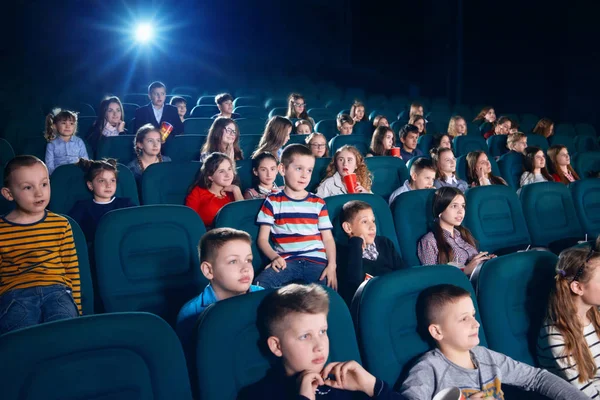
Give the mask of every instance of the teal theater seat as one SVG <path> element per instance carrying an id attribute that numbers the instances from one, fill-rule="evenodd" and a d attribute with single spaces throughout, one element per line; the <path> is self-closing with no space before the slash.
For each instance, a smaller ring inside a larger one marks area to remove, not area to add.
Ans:
<path id="1" fill-rule="evenodd" d="M 164 204 L 184 205 L 189 188 L 193 183 L 202 163 L 191 161 L 189 162 L 167 162 L 150 165 L 144 172 L 142 176 L 142 182 L 141 189 L 142 201 L 143 205 Z"/>
<path id="2" fill-rule="evenodd" d="M 572 183 L 569 185 L 571 192 L 575 209 L 580 222 L 585 234 L 589 235 L 588 239 L 593 239 L 600 234 L 600 179 L 584 179 Z"/>
<path id="3" fill-rule="evenodd" d="M 403 160 L 399 157 L 383 156 L 378 157 L 371 157 L 365 158 L 365 160 L 367 167 L 372 174 L 373 180 L 371 191 L 375 194 L 379 195 L 387 201 L 392 193 L 399 187 L 404 184 L 404 181 L 409 178 L 409 173 Z"/>

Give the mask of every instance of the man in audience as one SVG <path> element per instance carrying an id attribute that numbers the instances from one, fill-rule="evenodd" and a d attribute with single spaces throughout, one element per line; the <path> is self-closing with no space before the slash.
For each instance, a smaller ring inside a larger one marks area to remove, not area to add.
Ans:
<path id="1" fill-rule="evenodd" d="M 228 93 L 223 93 L 215 96 L 215 102 L 219 110 L 219 113 L 212 116 L 211 118 L 215 119 L 219 117 L 223 117 L 232 119 L 236 119 L 242 117 L 238 114 L 233 112 L 233 97 Z"/>
<path id="2" fill-rule="evenodd" d="M 180 119 L 182 123 L 184 122 L 186 113 L 187 113 L 187 101 L 182 97 L 178 96 L 174 96 L 170 101 L 170 105 L 171 105 L 177 108 L 177 111 Z"/>
<path id="3" fill-rule="evenodd" d="M 419 158 L 413 162 L 410 171 L 410 175 L 409 179 L 405 181 L 403 185 L 394 191 L 389 198 L 389 204 L 392 205 L 396 197 L 405 192 L 413 190 L 427 189 L 434 188 L 434 184 L 433 183 L 435 179 L 436 171 L 434 164 L 430 159 L 424 158 Z"/>
<path id="4" fill-rule="evenodd" d="M 173 128 L 167 139 L 169 141 L 176 135 L 183 134 L 183 123 L 178 114 L 177 108 L 171 105 L 165 104 L 166 96 L 166 86 L 161 82 L 156 81 L 150 84 L 148 90 L 148 96 L 151 102 L 147 105 L 139 108 L 135 111 L 135 120 L 134 135 L 139 128 L 149 123 L 158 129 L 160 129 L 163 122 L 171 124 Z"/>
<path id="5" fill-rule="evenodd" d="M 402 142 L 401 153 L 401 157 L 406 163 L 412 158 L 422 156 L 424 155 L 422 151 L 417 148 L 417 142 L 419 135 L 419 130 L 417 126 L 408 124 L 401 128 L 400 132 L 400 141 Z"/>

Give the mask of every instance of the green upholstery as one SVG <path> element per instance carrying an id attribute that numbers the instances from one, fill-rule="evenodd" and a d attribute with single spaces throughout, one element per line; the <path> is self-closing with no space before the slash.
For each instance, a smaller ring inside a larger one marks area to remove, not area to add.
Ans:
<path id="1" fill-rule="evenodd" d="M 588 123 L 579 123 L 575 125 L 576 134 L 579 136 L 589 136 L 596 137 L 597 135 L 595 128 L 590 124 Z"/>
<path id="2" fill-rule="evenodd" d="M 498 161 L 498 166 L 502 176 L 510 187 L 516 190 L 520 187 L 520 178 L 523 172 L 523 155 L 516 152 L 512 151 L 503 155 Z"/>
<path id="3" fill-rule="evenodd" d="M 489 150 L 489 155 L 493 157 L 499 157 L 508 152 L 507 143 L 508 135 L 493 135 L 488 138 L 486 142 L 488 146 Z"/>
<path id="4" fill-rule="evenodd" d="M 126 120 L 131 117 L 135 115 L 135 111 L 140 107 L 138 104 L 134 103 L 123 103 L 122 102 L 124 119 Z M 134 133 L 136 132 L 132 132 L 130 133 Z M 146 102 L 142 103 L 145 104 Z"/>
<path id="5" fill-rule="evenodd" d="M 599 151 L 597 140 L 598 139 L 594 136 L 585 135 L 575 136 L 574 141 L 577 153 L 582 153 L 588 151 Z"/>
<path id="6" fill-rule="evenodd" d="M 539 120 L 539 117 L 533 114 L 531 114 L 525 113 L 527 114 L 522 114 L 520 117 L 520 131 L 526 133 L 532 132 L 534 128 Z"/>
<path id="7" fill-rule="evenodd" d="M 467 171 L 466 154 L 457 158 L 456 171 L 457 177 L 466 181 L 467 181 Z M 489 161 L 491 165 L 492 170 L 492 174 L 496 176 L 501 176 L 500 170 L 497 163 L 493 157 L 489 157 Z"/>
<path id="8" fill-rule="evenodd" d="M 11 145 L 7 140 L 0 138 L 0 165 L 4 166 L 5 165 L 15 156 L 15 153 Z"/>
<path id="9" fill-rule="evenodd" d="M 379 157 L 371 157 L 365 158 L 366 165 L 373 177 L 373 182 L 371 190 L 373 193 L 381 196 L 387 201 L 392 193 L 399 187 L 404 184 L 404 181 L 409 178 L 409 174 L 404 162 L 401 158 L 388 156 L 381 156 Z"/>
<path id="10" fill-rule="evenodd" d="M 164 154 L 170 157 L 173 162 L 181 162 L 198 161 L 200 158 L 200 150 L 206 141 L 207 137 L 206 135 L 185 134 L 176 136 L 164 147 L 163 154 Z"/>
<path id="11" fill-rule="evenodd" d="M 576 135 L 575 127 L 571 124 L 567 123 L 562 123 L 555 126 L 555 130 L 554 130 L 556 135 L 563 135 L 568 136 L 575 137 Z"/>
<path id="12" fill-rule="evenodd" d="M 262 137 L 263 136 L 259 134 L 255 135 L 247 134 L 243 134 L 245 135 L 240 136 L 240 148 L 242 151 L 244 159 L 250 159 L 253 153 L 257 147 Z"/>
<path id="13" fill-rule="evenodd" d="M 502 185 L 487 186 L 471 188 L 466 191 L 466 210 L 463 225 L 469 229 L 479 244 L 479 250 L 492 252 L 498 255 L 526 248 L 531 244 L 531 240 L 521 205 L 515 192 L 509 187 Z"/>
<path id="14" fill-rule="evenodd" d="M 472 285 L 462 271 L 455 267 L 443 265 L 401 270 L 371 279 L 360 287 L 352 302 L 351 310 L 357 333 L 361 354 L 365 368 L 372 374 L 392 386 L 399 387 L 416 358 L 430 349 L 428 343 L 418 334 L 416 304 L 419 294 L 428 287 L 440 284 L 453 284 L 469 290 L 477 311 L 477 304 Z M 483 327 L 479 329 L 480 344 L 485 346 L 486 342 Z"/>
<path id="15" fill-rule="evenodd" d="M 270 291 L 266 290 L 232 298 L 212 304 L 201 316 L 197 327 L 196 348 L 196 369 L 192 374 L 197 381 L 194 386 L 201 400 L 234 400 L 241 389 L 261 379 L 265 374 L 275 356 L 265 356 L 259 346 L 261 340 L 257 326 L 257 310 L 261 302 Z M 355 360 L 360 362 L 360 356 L 350 313 L 341 297 L 335 292 L 328 290 L 330 297 L 330 307 L 328 317 L 328 334 L 330 342 L 329 361 Z"/>
<path id="16" fill-rule="evenodd" d="M 396 234 L 400 247 L 402 256 L 407 266 L 417 266 L 421 265 L 420 261 L 417 255 L 417 248 L 418 242 L 430 229 L 433 223 L 433 218 L 432 207 L 435 189 L 426 189 L 422 190 L 413 190 L 403 193 L 397 197 L 391 205 L 391 209 L 396 230 Z"/>
<path id="17" fill-rule="evenodd" d="M 377 228 L 377 235 L 386 237 L 392 241 L 396 249 L 400 253 L 400 249 L 390 209 L 386 201 L 378 195 L 372 194 L 344 194 L 325 198 L 326 203 L 330 219 L 333 225 L 333 233 L 336 243 L 346 244 L 348 239 L 347 234 L 343 231 L 339 218 L 343 205 L 349 201 L 354 200 L 360 200 L 369 203 L 373 210 L 375 216 Z"/>
<path id="18" fill-rule="evenodd" d="M 337 127 L 335 119 L 328 119 L 322 120 L 316 123 L 314 131 L 321 133 L 325 136 L 327 141 L 329 141 L 337 135 L 338 133 Z"/>
<path id="19" fill-rule="evenodd" d="M 306 190 L 310 192 L 315 192 L 317 188 L 323 179 L 326 173 L 327 166 L 331 163 L 331 157 L 325 157 L 321 158 L 315 158 L 315 164 L 309 185 L 307 186 Z"/>
<path id="20" fill-rule="evenodd" d="M 555 268 L 558 257 L 550 252 L 538 251 L 529 251 L 506 255 L 486 262 L 480 272 L 478 284 L 478 301 L 489 347 L 491 349 L 509 356 L 516 360 L 533 366 L 537 365 L 535 347 L 540 328 L 546 313 L 549 293 L 554 284 Z"/>
<path id="21" fill-rule="evenodd" d="M 118 135 L 120 136 L 106 137 L 99 140 L 96 155 L 96 159 L 109 158 L 113 158 L 123 165 L 129 164 L 136 156 L 134 150 L 135 135 Z"/>
<path id="22" fill-rule="evenodd" d="M 185 134 L 193 134 L 208 135 L 208 132 L 214 121 L 213 119 L 209 118 L 189 118 L 184 120 L 184 130 Z"/>
<path id="23" fill-rule="evenodd" d="M 287 113 L 287 107 L 275 107 L 271 109 L 268 115 L 268 117 L 269 119 L 275 116 L 280 116 L 285 117 Z"/>
<path id="24" fill-rule="evenodd" d="M 569 186 L 571 192 L 576 213 L 585 234 L 588 234 L 590 238 L 594 238 L 600 235 L 600 179 L 584 179 L 571 183 Z"/>
<path id="25" fill-rule="evenodd" d="M 233 102 L 233 107 L 246 106 L 258 106 L 262 107 L 263 106 L 259 98 L 255 96 L 240 96 L 242 97 L 237 97 Z"/>
<path id="26" fill-rule="evenodd" d="M 144 313 L 122 313 L 82 317 L 43 324 L 4 335 L 0 341 L 0 353 L 3 361 L 0 365 L 0 384 L 3 400 L 36 399 L 57 400 L 61 399 L 162 400 L 180 399 L 192 400 L 184 356 L 178 338 L 171 328 L 158 317 Z"/>
<path id="27" fill-rule="evenodd" d="M 94 292 L 93 281 L 86 239 L 80 227 L 77 222 L 67 215 L 62 215 L 67 219 L 71 226 L 77 254 L 78 260 L 80 280 L 82 315 L 94 315 Z"/>
<path id="28" fill-rule="evenodd" d="M 240 135 L 258 135 L 262 136 L 264 130 L 266 125 L 264 120 L 258 119 L 241 119 L 236 122 L 240 131 Z M 249 157 L 249 155 L 246 156 Z"/>
<path id="29" fill-rule="evenodd" d="M 107 312 L 136 311 L 147 311 L 158 315 L 173 325 L 180 308 L 184 303 L 198 294 L 207 283 L 200 270 L 197 248 L 198 243 L 205 230 L 199 216 L 191 209 L 184 206 L 170 205 L 153 205 L 111 211 L 102 218 L 97 229 L 95 244 L 96 255 L 97 281 L 101 299 Z"/>
<path id="30" fill-rule="evenodd" d="M 565 248 L 571 246 L 584 239 L 584 233 L 576 213 L 572 197 L 568 187 L 562 183 L 554 182 L 540 182 L 523 186 L 519 195 L 523 211 L 533 245 L 538 246 L 548 247 L 553 251 L 560 252 Z"/>
<path id="31" fill-rule="evenodd" d="M 48 209 L 56 213 L 64 214 L 68 214 L 77 201 L 92 198 L 93 194 L 88 188 L 85 181 L 83 169 L 74 164 L 66 164 L 58 167 L 53 173 L 50 180 L 52 195 L 48 207 Z M 136 183 L 132 173 L 127 167 L 121 164 L 117 164 L 118 180 L 115 196 L 130 198 L 134 204 L 139 205 L 139 201 Z"/>
<path id="32" fill-rule="evenodd" d="M 78 117 L 77 126 L 77 134 L 80 138 L 85 139 L 89 136 L 90 130 L 94 123 L 97 118 L 96 116 L 80 116 Z"/>
<path id="33" fill-rule="evenodd" d="M 214 99 L 213 101 L 213 105 L 198 105 L 194 107 L 193 108 L 190 113 L 190 116 L 194 118 L 209 118 L 219 113 L 218 107 L 214 104 Z"/>
<path id="34" fill-rule="evenodd" d="M 563 145 L 567 147 L 568 151 L 571 156 L 575 155 L 577 153 L 577 149 L 575 143 L 574 138 L 569 136 L 561 135 L 553 135 L 549 137 L 548 141 L 551 146 L 556 145 Z"/>
<path id="35" fill-rule="evenodd" d="M 398 137 L 400 129 L 405 125 L 405 121 L 396 120 L 391 123 L 390 128 L 393 130 L 396 137 L 396 142 L 398 142 Z M 420 137 L 423 137 L 428 135 L 424 135 Z"/>
<path id="36" fill-rule="evenodd" d="M 285 146 L 287 146 L 293 144 L 300 144 L 307 145 L 306 143 L 306 139 L 308 135 L 293 134 L 289 137 L 291 138 L 286 142 Z"/>
<path id="37" fill-rule="evenodd" d="M 355 134 L 349 135 L 338 135 L 331 139 L 329 143 L 330 153 L 333 156 L 337 150 L 345 145 L 350 145 L 356 147 L 361 154 L 365 156 L 369 148 L 369 140 L 370 138 L 365 135 Z"/>
<path id="38" fill-rule="evenodd" d="M 458 157 L 463 155 L 467 155 L 469 152 L 476 151 L 483 151 L 488 152 L 488 147 L 486 142 L 484 138 L 480 136 L 472 135 L 456 136 L 452 142 L 452 144 L 455 156 Z"/>
<path id="39" fill-rule="evenodd" d="M 335 118 L 335 111 L 331 109 L 325 108 L 312 108 L 307 111 L 308 115 L 316 121 L 320 121 L 322 120 Z"/>
<path id="40" fill-rule="evenodd" d="M 572 165 L 581 179 L 587 178 L 591 176 L 597 177 L 600 172 L 600 151 L 587 151 L 589 152 L 580 153 L 576 154 L 573 158 Z"/>
<path id="41" fill-rule="evenodd" d="M 238 176 L 240 180 L 240 185 L 242 193 L 248 188 L 252 187 L 252 180 L 253 176 L 252 167 L 252 158 L 247 158 L 236 162 L 236 170 Z M 278 186 L 283 186 L 283 178 L 278 172 L 275 182 Z"/>
<path id="42" fill-rule="evenodd" d="M 199 162 L 190 161 L 188 162 L 168 162 L 153 164 L 147 168 L 142 176 L 141 194 L 143 205 L 160 204 L 171 204 L 184 205 L 188 189 L 195 179 L 197 173 L 201 166 Z"/>
<path id="43" fill-rule="evenodd" d="M 147 105 L 150 101 L 147 93 L 130 93 L 132 94 L 127 94 L 123 97 L 122 101 L 126 103 L 131 103 L 139 105 Z"/>
<path id="44" fill-rule="evenodd" d="M 417 148 L 421 150 L 424 154 L 429 154 L 429 153 L 433 146 L 434 142 L 434 135 L 430 134 L 424 134 L 426 135 L 421 135 L 418 139 L 417 144 Z"/>
<path id="45" fill-rule="evenodd" d="M 261 107 L 255 106 L 239 106 L 234 108 L 233 112 L 239 114 L 243 118 L 266 119 L 267 113 L 263 106 L 259 106 Z"/>
<path id="46" fill-rule="evenodd" d="M 374 129 L 372 123 L 367 121 L 361 121 L 359 122 L 354 124 L 353 131 L 353 135 L 360 134 L 364 135 L 367 142 L 367 145 L 369 145 L 371 140 L 372 134 Z M 392 122 L 393 117 L 387 120 Z"/>
<path id="47" fill-rule="evenodd" d="M 548 140 L 543 136 L 541 135 L 535 134 L 531 133 L 533 134 L 528 134 L 526 135 L 527 139 L 527 145 L 531 147 L 532 146 L 538 147 L 540 148 L 545 152 L 546 152 L 549 146 Z"/>
<path id="48" fill-rule="evenodd" d="M 216 93 L 213 95 L 204 95 L 199 97 L 196 103 L 196 105 L 215 105 L 215 99 Z"/>

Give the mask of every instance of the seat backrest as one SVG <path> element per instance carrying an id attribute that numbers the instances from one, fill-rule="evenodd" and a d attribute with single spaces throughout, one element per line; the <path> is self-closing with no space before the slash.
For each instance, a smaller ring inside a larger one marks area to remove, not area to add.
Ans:
<path id="1" fill-rule="evenodd" d="M 143 205 L 163 204 L 184 205 L 188 189 L 193 182 L 201 165 L 199 162 L 168 162 L 153 164 L 147 168 L 142 176 L 141 195 Z"/>
<path id="2" fill-rule="evenodd" d="M 52 195 L 48 207 L 48 209 L 56 213 L 63 214 L 69 213 L 77 201 L 93 198 L 93 194 L 88 188 L 85 181 L 83 170 L 74 164 L 66 164 L 58 167 L 53 173 L 51 177 L 51 189 Z M 136 205 L 140 205 L 135 179 L 131 171 L 125 166 L 121 164 L 117 164 L 118 180 L 115 196 L 128 198 Z"/>
<path id="3" fill-rule="evenodd" d="M 435 189 L 425 189 L 423 190 L 412 190 L 401 194 L 395 198 L 391 206 L 396 234 L 400 247 L 403 258 L 407 266 L 417 266 L 421 265 L 420 261 L 417 255 L 417 247 L 419 239 L 428 232 L 433 222 L 432 208 Z"/>
<path id="4" fill-rule="evenodd" d="M 252 187 L 252 180 L 254 175 L 252 171 L 252 158 L 245 158 L 247 159 L 236 161 L 236 172 L 240 180 L 240 186 L 242 193 L 248 188 Z M 278 186 L 283 186 L 283 177 L 278 173 L 276 177 L 275 182 Z"/>
<path id="5" fill-rule="evenodd" d="M 96 153 L 96 159 L 109 158 L 115 158 L 120 164 L 126 165 L 133 160 L 136 156 L 134 152 L 134 147 L 135 135 L 118 135 L 120 136 L 109 137 L 105 137 L 98 141 L 98 147 Z"/>
<path id="6" fill-rule="evenodd" d="M 513 190 L 517 190 L 520 186 L 520 178 L 523 172 L 523 155 L 512 151 L 502 156 L 498 161 L 498 165 L 501 175 L 507 183 Z"/>
<path id="7" fill-rule="evenodd" d="M 173 138 L 170 143 L 167 144 L 164 150 L 164 154 L 170 157 L 173 162 L 182 162 L 199 161 L 201 149 L 206 141 L 207 135 L 186 134 L 184 135 L 178 135 Z"/>
<path id="8" fill-rule="evenodd" d="M 145 313 L 118 313 L 82 317 L 43 324 L 4 335 L 0 341 L 0 351 L 3 361 L 0 365 L 0 382 L 3 400 L 15 400 L 24 398 L 53 400 L 64 399 L 145 399 L 164 400 L 177 399 L 192 400 L 185 361 L 181 345 L 174 331 L 161 318 Z"/>
<path id="9" fill-rule="evenodd" d="M 196 103 L 196 105 L 215 105 L 215 96 L 217 95 L 204 95 L 199 97 Z"/>
<path id="10" fill-rule="evenodd" d="M 560 135 L 564 135 L 573 137 L 577 135 L 576 134 L 575 128 L 572 124 L 566 123 L 562 123 L 555 126 L 555 134 Z"/>
<path id="11" fill-rule="evenodd" d="M 337 150 L 345 145 L 350 145 L 356 147 L 359 152 L 364 156 L 365 156 L 369 148 L 368 137 L 364 135 L 357 134 L 353 134 L 349 135 L 338 135 L 329 141 L 330 153 L 333 156 Z"/>
<path id="12" fill-rule="evenodd" d="M 258 97 L 254 96 L 240 96 L 242 97 L 237 97 L 233 102 L 233 107 L 235 108 L 241 106 L 250 106 L 263 107 L 263 105 Z"/>
<path id="13" fill-rule="evenodd" d="M 5 165 L 13 158 L 15 157 L 15 153 L 11 145 L 7 140 L 0 138 L 0 165 L 4 166 Z"/>
<path id="14" fill-rule="evenodd" d="M 271 118 L 275 116 L 280 116 L 285 117 L 287 113 L 287 107 L 275 107 L 271 109 L 268 115 L 268 118 Z"/>
<path id="15" fill-rule="evenodd" d="M 340 217 L 343 205 L 349 201 L 354 200 L 360 200 L 370 204 L 375 215 L 378 236 L 384 236 L 392 241 L 397 251 L 400 252 L 400 248 L 396 234 L 391 212 L 386 201 L 378 195 L 372 194 L 344 194 L 325 198 L 326 203 L 330 219 L 333 225 L 333 233 L 336 243 L 346 244 L 348 239 L 347 235 L 343 230 L 341 226 Z"/>
<path id="16" fill-rule="evenodd" d="M 40 137 L 27 137 L 21 139 L 22 143 L 22 149 L 19 153 L 18 149 L 15 153 L 25 155 L 33 155 L 37 157 L 42 160 L 45 160 L 45 155 L 47 143 L 46 139 L 40 135 Z"/>
<path id="17" fill-rule="evenodd" d="M 595 128 L 591 124 L 587 123 L 579 123 L 575 125 L 576 134 L 579 136 L 584 136 L 582 135 L 595 137 L 597 136 Z"/>
<path id="18" fill-rule="evenodd" d="M 569 186 L 571 192 L 576 213 L 578 217 L 585 234 L 589 235 L 591 239 L 600 235 L 600 179 L 584 179 L 571 183 Z"/>
<path id="19" fill-rule="evenodd" d="M 502 254 L 516 250 L 524 249 L 532 243 L 519 199 L 514 191 L 509 187 L 502 185 L 492 185 L 472 188 L 466 190 L 466 210 L 463 224 L 469 229 L 479 244 L 479 250 L 493 252 L 497 254 Z"/>
<path id="20" fill-rule="evenodd" d="M 575 155 L 577 153 L 577 149 L 574 141 L 574 137 L 562 135 L 558 135 L 554 134 L 548 138 L 549 143 L 551 146 L 556 145 L 563 145 L 567 147 L 568 151 L 571 156 Z"/>
<path id="21" fill-rule="evenodd" d="M 367 167 L 372 174 L 373 180 L 371 191 L 376 194 L 381 196 L 387 201 L 392 193 L 399 187 L 400 187 L 409 176 L 409 174 L 404 162 L 400 157 L 381 156 L 379 157 L 371 157 L 365 158 L 365 160 Z"/>
<path id="22" fill-rule="evenodd" d="M 598 144 L 598 140 L 595 136 L 583 135 L 579 135 L 574 138 L 574 141 L 576 148 L 577 153 L 580 153 L 588 151 L 599 151 Z"/>
<path id="23" fill-rule="evenodd" d="M 196 345 L 196 367 L 192 374 L 196 381 L 194 385 L 200 398 L 204 400 L 234 400 L 241 389 L 261 379 L 265 374 L 274 358 L 261 351 L 262 343 L 257 325 L 257 311 L 261 302 L 270 291 L 264 290 L 243 295 L 220 301 L 208 307 L 201 316 L 197 326 Z M 341 297 L 335 292 L 328 290 L 330 301 L 328 320 L 328 334 L 330 341 L 329 361 L 355 360 L 361 362 L 351 317 L 347 307 Z"/>
<path id="24" fill-rule="evenodd" d="M 468 181 L 467 176 L 467 169 L 466 154 L 457 158 L 456 173 L 457 177 L 465 181 Z M 489 161 L 491 165 L 492 171 L 493 176 L 501 176 L 500 170 L 498 164 L 493 157 L 489 157 Z"/>
<path id="25" fill-rule="evenodd" d="M 429 344 L 419 335 L 417 327 L 417 312 L 416 305 L 419 294 L 428 287 L 440 284 L 453 284 L 469 290 L 477 311 L 477 303 L 472 285 L 461 270 L 455 267 L 444 265 L 405 269 L 373 278 L 361 287 L 352 301 L 351 312 L 355 325 L 364 367 L 372 374 L 392 386 L 399 386 L 415 359 L 423 353 L 430 350 Z M 479 332 L 480 344 L 486 346 L 486 341 L 482 325 Z"/>
<path id="26" fill-rule="evenodd" d="M 261 105 L 260 107 L 256 106 L 239 106 L 234 108 L 233 112 L 239 114 L 243 118 L 256 118 L 265 119 L 267 115 L 266 110 Z"/>
<path id="27" fill-rule="evenodd" d="M 214 121 L 213 119 L 207 118 L 188 118 L 184 120 L 184 130 L 185 134 L 191 134 L 208 135 L 208 132 Z"/>
<path id="28" fill-rule="evenodd" d="M 541 148 L 545 153 L 548 149 L 549 145 L 548 141 L 544 136 L 531 133 L 533 134 L 528 134 L 526 135 L 527 139 L 527 145 L 531 147 L 532 146 L 538 147 Z"/>
<path id="29" fill-rule="evenodd" d="M 574 242 L 584 239 L 584 234 L 579 222 L 571 194 L 567 186 L 558 182 L 540 182 L 522 186 L 519 196 L 530 235 L 532 240 L 532 245 L 554 248 L 553 242 L 569 240 L 575 238 Z"/>
<path id="30" fill-rule="evenodd" d="M 493 157 L 499 157 L 508 152 L 509 151 L 507 147 L 507 141 L 508 135 L 494 135 L 489 137 L 486 141 L 489 149 L 489 154 Z"/>
<path id="31" fill-rule="evenodd" d="M 490 260 L 485 263 L 479 274 L 478 287 L 478 301 L 489 347 L 491 349 L 504 354 L 516 360 L 533 366 L 537 365 L 535 345 L 539 331 L 547 310 L 549 293 L 554 285 L 555 267 L 558 259 L 556 255 L 543 251 L 526 251 L 507 255 Z"/>
<path id="32" fill-rule="evenodd" d="M 262 137 L 262 135 L 247 134 L 240 136 L 240 148 L 242 151 L 244 159 L 250 159 L 253 153 L 256 149 Z"/>
<path id="33" fill-rule="evenodd" d="M 323 179 L 326 173 L 327 168 L 331 161 L 331 157 L 324 157 L 315 159 L 315 165 L 311 177 L 311 179 L 306 189 L 309 192 L 315 193 L 317 188 Z"/>
<path id="34" fill-rule="evenodd" d="M 198 105 L 194 107 L 193 108 L 190 113 L 190 117 L 197 118 L 209 118 L 213 116 L 214 115 L 219 113 L 219 108 L 215 105 Z"/>
<path id="35" fill-rule="evenodd" d="M 317 122 L 315 126 L 315 132 L 321 133 L 326 137 L 327 141 L 329 141 L 338 134 L 337 127 L 335 119 L 326 119 Z"/>
<path id="36" fill-rule="evenodd" d="M 424 154 L 429 154 L 430 151 L 433 146 L 434 140 L 434 135 L 430 134 L 426 134 L 421 136 L 418 138 L 417 148 L 421 150 Z"/>
<path id="37" fill-rule="evenodd" d="M 470 152 L 475 151 L 483 151 L 488 152 L 488 147 L 486 142 L 484 138 L 480 136 L 472 135 L 456 136 L 452 143 L 454 152 L 457 157 L 464 155 L 466 155 Z"/>
<path id="38" fill-rule="evenodd" d="M 89 135 L 90 131 L 90 129 L 93 125 L 96 119 L 96 116 L 79 116 L 77 122 L 77 136 L 78 136 L 83 139 L 87 139 Z"/>
<path id="39" fill-rule="evenodd" d="M 590 177 L 597 177 L 600 172 L 600 151 L 587 151 L 589 152 L 580 153 L 576 154 L 572 162 L 572 164 L 580 178 L 582 179 Z"/>
<path id="40" fill-rule="evenodd" d="M 135 311 L 147 311 L 159 315 L 172 325 L 175 321 L 177 314 L 184 303 L 198 294 L 207 282 L 200 270 L 197 247 L 199 240 L 206 230 L 198 214 L 188 207 L 172 205 L 151 205 L 111 211 L 102 218 L 98 226 L 95 243 L 96 255 L 97 282 L 103 304 L 107 312 Z"/>
<path id="41" fill-rule="evenodd" d="M 266 124 L 264 120 L 260 119 L 241 119 L 236 121 L 237 124 L 240 131 L 240 136 L 253 135 L 257 135 L 262 136 Z"/>
<path id="42" fill-rule="evenodd" d="M 307 111 L 308 115 L 316 121 L 327 119 L 335 118 L 335 111 L 331 109 L 327 108 L 312 108 Z"/>

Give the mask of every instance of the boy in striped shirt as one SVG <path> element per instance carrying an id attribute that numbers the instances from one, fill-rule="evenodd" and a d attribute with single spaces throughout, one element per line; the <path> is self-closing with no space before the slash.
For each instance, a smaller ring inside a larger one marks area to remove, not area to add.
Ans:
<path id="1" fill-rule="evenodd" d="M 50 199 L 50 187 L 48 171 L 44 163 L 35 156 L 16 156 L 6 165 L 4 173 L 4 186 L 0 191 L 7 200 L 16 202 L 16 208 L 8 214 L 0 217 L 0 334 L 40 323 L 75 317 L 79 315 L 81 304 L 78 260 L 71 228 L 69 222 L 64 218 L 45 209 Z"/>
<path id="2" fill-rule="evenodd" d="M 257 242 L 258 247 L 271 261 L 263 271 L 256 277 L 256 284 L 266 288 L 280 287 L 288 283 L 301 281 L 308 283 L 318 282 L 337 289 L 335 244 L 331 230 L 332 226 L 324 200 L 306 190 L 312 175 L 315 159 L 308 147 L 300 144 L 286 146 L 281 156 L 279 171 L 284 178 L 285 186 L 283 190 L 267 197 L 257 217 L 257 222 L 260 226 Z M 273 242 L 274 248 L 270 245 L 269 238 Z"/>

